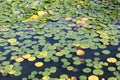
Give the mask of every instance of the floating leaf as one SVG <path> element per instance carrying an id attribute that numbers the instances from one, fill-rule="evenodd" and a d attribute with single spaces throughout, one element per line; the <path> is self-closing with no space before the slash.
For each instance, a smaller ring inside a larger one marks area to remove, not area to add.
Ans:
<path id="1" fill-rule="evenodd" d="M 98 69 L 94 69 L 93 72 L 93 74 L 98 75 L 103 75 L 104 74 L 103 70 Z"/>
<path id="2" fill-rule="evenodd" d="M 102 65 L 100 64 L 94 64 L 94 68 L 98 69 L 102 68 Z"/>
<path id="3" fill-rule="evenodd" d="M 64 74 L 62 74 L 61 76 L 60 74 L 60 79 L 68 79 L 68 75 Z"/>
<path id="4" fill-rule="evenodd" d="M 68 70 L 70 71 L 74 69 L 72 66 L 68 66 L 67 69 Z"/>
<path id="5" fill-rule="evenodd" d="M 65 20 L 68 20 L 66 21 L 71 20 L 72 20 L 72 17 L 66 17 Z"/>
<path id="6" fill-rule="evenodd" d="M 24 59 L 27 59 L 31 57 L 31 55 L 30 54 L 26 54 L 22 56 Z"/>
<path id="7" fill-rule="evenodd" d="M 116 57 L 119 58 L 120 58 L 120 53 L 116 54 Z"/>
<path id="8" fill-rule="evenodd" d="M 82 50 L 77 50 L 76 54 L 80 56 L 85 54 L 86 53 Z"/>
<path id="9" fill-rule="evenodd" d="M 113 77 L 109 77 L 108 80 L 119 80 L 117 78 Z"/>
<path id="10" fill-rule="evenodd" d="M 72 80 L 77 80 L 77 77 L 73 76 L 69 79 Z"/>
<path id="11" fill-rule="evenodd" d="M 36 60 L 36 57 L 30 57 L 29 56 L 28 61 L 32 61 Z"/>
<path id="12" fill-rule="evenodd" d="M 88 77 L 88 80 L 99 80 L 98 76 L 92 75 Z"/>
<path id="13" fill-rule="evenodd" d="M 24 61 L 24 58 L 20 57 L 19 57 L 15 59 L 16 62 L 20 62 Z"/>
<path id="14" fill-rule="evenodd" d="M 44 76 L 43 75 L 42 80 L 49 80 L 51 78 L 48 76 Z"/>
<path id="15" fill-rule="evenodd" d="M 102 0 L 102 2 L 108 2 L 110 0 Z"/>
<path id="16" fill-rule="evenodd" d="M 38 56 L 41 58 L 43 58 L 47 56 L 48 54 L 48 52 L 47 51 L 43 51 L 41 52 L 40 52 Z"/>
<path id="17" fill-rule="evenodd" d="M 103 50 L 102 53 L 106 54 L 110 54 L 110 51 L 108 50 Z"/>
<path id="18" fill-rule="evenodd" d="M 8 42 L 11 43 L 11 44 L 16 42 L 17 40 L 14 38 L 8 39 Z"/>
<path id="19" fill-rule="evenodd" d="M 108 70 L 111 71 L 115 71 L 117 69 L 114 67 L 108 67 Z"/>
<path id="20" fill-rule="evenodd" d="M 83 80 L 87 80 L 87 76 L 83 75 L 82 75 L 78 77 L 80 78 L 78 79 Z"/>
<path id="21" fill-rule="evenodd" d="M 8 72 L 8 74 L 15 74 L 16 71 L 14 70 L 10 70 L 12 71 Z"/>
<path id="22" fill-rule="evenodd" d="M 40 17 L 46 14 L 46 12 L 42 11 L 37 11 L 39 17 L 40 15 Z"/>
<path id="23" fill-rule="evenodd" d="M 91 69 L 89 68 L 83 68 L 83 72 L 88 73 L 92 72 L 91 71 Z"/>
<path id="24" fill-rule="evenodd" d="M 44 65 L 43 62 L 36 62 L 35 65 L 36 67 L 40 67 Z"/>
<path id="25" fill-rule="evenodd" d="M 60 52 L 56 52 L 56 54 L 54 55 L 59 56 L 63 56 L 64 54 Z"/>
<path id="26" fill-rule="evenodd" d="M 29 18 L 23 21 L 24 22 L 26 22 L 39 19 L 39 16 L 38 15 L 34 15 Z"/>
<path id="27" fill-rule="evenodd" d="M 107 61 L 110 63 L 114 63 L 117 62 L 117 59 L 112 57 L 108 58 L 107 57 Z"/>
<path id="28" fill-rule="evenodd" d="M 82 18 L 76 21 L 78 22 L 75 23 L 79 24 L 83 24 L 87 22 L 86 21 L 89 19 L 87 18 Z"/>

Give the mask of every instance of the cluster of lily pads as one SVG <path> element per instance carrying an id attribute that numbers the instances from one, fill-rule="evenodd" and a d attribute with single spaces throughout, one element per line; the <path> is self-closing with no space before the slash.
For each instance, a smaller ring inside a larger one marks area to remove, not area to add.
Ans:
<path id="1" fill-rule="evenodd" d="M 119 42 L 120 38 L 119 25 L 115 25 L 115 23 L 120 21 L 120 14 L 119 9 L 120 2 L 116 0 L 117 1 L 107 0 L 91 0 L 93 1 L 87 0 L 5 0 L 7 1 L 2 0 L 0 3 L 0 61 L 0 74 L 1 74 L 0 78 L 8 76 L 13 77 L 18 76 L 16 77 L 22 76 L 22 80 L 67 80 L 106 80 L 115 80 L 120 79 L 120 51 Z M 24 69 L 23 65 L 28 67 L 31 67 L 23 63 L 31 62 L 31 66 L 36 70 L 26 73 L 30 75 L 23 76 Z M 111 50 L 110 46 L 114 47 L 117 52 L 115 53 Z M 111 74 L 106 76 L 105 76 L 107 72 Z"/>

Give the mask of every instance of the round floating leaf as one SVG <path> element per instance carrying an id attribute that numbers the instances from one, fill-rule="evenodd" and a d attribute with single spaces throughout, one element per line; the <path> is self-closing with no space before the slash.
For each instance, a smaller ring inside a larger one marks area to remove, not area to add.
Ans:
<path id="1" fill-rule="evenodd" d="M 82 63 L 79 61 L 74 61 L 73 64 L 76 65 L 80 65 Z"/>
<path id="2" fill-rule="evenodd" d="M 65 57 L 68 58 L 72 58 L 72 54 L 66 54 Z"/>
<path id="3" fill-rule="evenodd" d="M 26 54 L 22 56 L 24 59 L 27 59 L 31 57 L 31 55 L 30 54 Z"/>
<path id="4" fill-rule="evenodd" d="M 117 69 L 114 67 L 108 67 L 108 70 L 111 71 L 115 71 Z"/>
<path id="5" fill-rule="evenodd" d="M 36 57 L 30 57 L 29 56 L 28 61 L 32 61 L 36 60 Z"/>
<path id="6" fill-rule="evenodd" d="M 88 77 L 88 80 L 99 80 L 98 76 L 92 75 Z"/>
<path id="7" fill-rule="evenodd" d="M 17 71 L 13 74 L 16 76 L 20 76 L 22 73 L 18 71 Z"/>
<path id="8" fill-rule="evenodd" d="M 83 72 L 88 73 L 92 72 L 91 71 L 91 69 L 89 68 L 83 68 Z"/>
<path id="9" fill-rule="evenodd" d="M 119 80 L 120 79 L 120 75 L 119 74 L 116 76 L 117 80 Z"/>
<path id="10" fill-rule="evenodd" d="M 41 58 L 43 58 L 47 56 L 48 54 L 48 52 L 47 51 L 43 51 L 41 52 L 40 52 L 38 56 Z"/>
<path id="11" fill-rule="evenodd" d="M 9 61 L 6 61 L 2 62 L 2 65 L 9 65 L 11 63 Z"/>
<path id="12" fill-rule="evenodd" d="M 29 80 L 26 78 L 22 78 L 22 80 Z"/>
<path id="13" fill-rule="evenodd" d="M 14 38 L 10 38 L 12 39 L 8 39 L 8 42 L 12 44 L 13 43 L 17 42 L 18 41 Z"/>
<path id="14" fill-rule="evenodd" d="M 50 58 L 46 58 L 45 57 L 44 62 L 50 62 Z"/>
<path id="15" fill-rule="evenodd" d="M 112 57 L 108 58 L 107 57 L 107 61 L 110 63 L 114 63 L 117 62 L 117 59 Z"/>
<path id="16" fill-rule="evenodd" d="M 94 68 L 98 69 L 102 68 L 102 65 L 100 64 L 94 64 Z"/>
<path id="17" fill-rule="evenodd" d="M 93 60 L 89 59 L 84 60 L 88 63 L 93 62 L 91 61 Z"/>
<path id="18" fill-rule="evenodd" d="M 81 59 L 78 57 L 72 57 L 73 61 L 74 59 L 75 61 Z"/>
<path id="19" fill-rule="evenodd" d="M 103 70 L 98 69 L 94 69 L 93 72 L 93 74 L 98 75 L 103 75 L 104 74 Z"/>
<path id="20" fill-rule="evenodd" d="M 118 66 L 120 66 L 120 61 L 117 61 L 115 64 Z"/>
<path id="21" fill-rule="evenodd" d="M 42 80 L 49 80 L 51 78 L 48 76 L 44 76 L 43 75 Z"/>
<path id="22" fill-rule="evenodd" d="M 120 47 L 119 46 L 117 50 L 120 51 Z"/>
<path id="23" fill-rule="evenodd" d="M 117 69 L 120 70 L 120 66 L 118 66 Z"/>
<path id="24" fill-rule="evenodd" d="M 51 67 L 50 70 L 51 73 L 55 73 L 57 69 L 56 67 Z"/>
<path id="25" fill-rule="evenodd" d="M 109 77 L 108 80 L 119 80 L 117 78 L 113 77 Z"/>
<path id="26" fill-rule="evenodd" d="M 36 67 L 40 67 L 44 65 L 43 62 L 36 62 L 35 65 Z"/>
<path id="27" fill-rule="evenodd" d="M 113 74 L 115 75 L 119 75 L 119 71 L 114 71 Z"/>
<path id="28" fill-rule="evenodd" d="M 44 71 L 42 74 L 42 75 L 47 76 L 49 76 L 51 73 L 47 71 Z"/>
<path id="29" fill-rule="evenodd" d="M 77 77 L 73 76 L 69 79 L 72 80 L 77 80 Z"/>
<path id="30" fill-rule="evenodd" d="M 74 69 L 73 66 L 68 66 L 67 69 L 68 71 L 72 71 Z"/>
<path id="31" fill-rule="evenodd" d="M 14 70 L 12 70 L 7 73 L 9 74 L 15 74 L 16 71 Z"/>
<path id="32" fill-rule="evenodd" d="M 117 53 L 116 56 L 118 58 L 120 58 L 120 53 Z"/>
<path id="33" fill-rule="evenodd" d="M 87 80 L 87 76 L 83 75 L 82 75 L 78 77 L 80 78 L 78 79 L 83 80 Z"/>
<path id="34" fill-rule="evenodd" d="M 101 65 L 106 66 L 108 66 L 108 64 L 109 63 L 105 62 Z"/>
<path id="35" fill-rule="evenodd" d="M 15 59 L 16 62 L 20 62 L 24 61 L 24 58 L 20 57 L 19 57 Z"/>
<path id="36" fill-rule="evenodd" d="M 102 53 L 105 54 L 110 54 L 110 51 L 108 50 L 103 50 Z"/>
<path id="37" fill-rule="evenodd" d="M 99 52 L 95 52 L 94 55 L 99 56 L 101 54 Z"/>
<path id="38" fill-rule="evenodd" d="M 59 56 L 63 56 L 64 54 L 60 52 L 58 52 L 54 55 Z"/>
<path id="39" fill-rule="evenodd" d="M 86 53 L 82 50 L 77 50 L 76 54 L 80 56 L 84 55 Z"/>
<path id="40" fill-rule="evenodd" d="M 87 63 L 86 66 L 91 67 L 94 65 L 91 63 Z"/>
<path id="41" fill-rule="evenodd" d="M 2 28 L 0 26 L 0 32 L 6 32 L 10 30 L 10 29 L 6 27 Z"/>
<path id="42" fill-rule="evenodd" d="M 60 74 L 60 79 L 68 79 L 68 75 L 64 74 L 62 74 L 61 76 Z"/>

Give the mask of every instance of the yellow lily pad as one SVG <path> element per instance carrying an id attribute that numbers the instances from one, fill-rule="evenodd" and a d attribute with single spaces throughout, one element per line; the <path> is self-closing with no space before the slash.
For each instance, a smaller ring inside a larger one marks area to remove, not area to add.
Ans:
<path id="1" fill-rule="evenodd" d="M 79 46 L 81 45 L 79 44 L 74 44 L 74 46 L 78 47 Z"/>
<path id="2" fill-rule="evenodd" d="M 17 42 L 17 39 L 13 38 L 9 39 L 8 38 L 8 42 L 12 44 L 13 43 Z"/>
<path id="3" fill-rule="evenodd" d="M 32 61 L 36 60 L 36 57 L 30 57 L 29 56 L 28 61 Z"/>
<path id="4" fill-rule="evenodd" d="M 82 50 L 77 50 L 76 54 L 80 56 L 85 54 L 86 53 Z"/>
<path id="5" fill-rule="evenodd" d="M 54 55 L 59 56 L 63 56 L 64 54 L 60 52 L 56 52 L 56 54 Z"/>
<path id="6" fill-rule="evenodd" d="M 47 51 L 43 51 L 39 53 L 39 56 L 44 57 L 45 57 L 49 54 L 48 53 Z"/>
<path id="7" fill-rule="evenodd" d="M 26 54 L 22 56 L 24 59 L 27 59 L 31 57 L 31 55 L 30 54 Z"/>
<path id="8" fill-rule="evenodd" d="M 114 63 L 117 62 L 117 59 L 112 57 L 108 58 L 107 57 L 107 61 L 110 63 Z"/>
<path id="9" fill-rule="evenodd" d="M 42 80 L 49 80 L 51 78 L 48 76 L 44 76 L 43 75 Z"/>
<path id="10" fill-rule="evenodd" d="M 84 18 L 77 20 L 77 22 L 75 23 L 80 24 L 85 24 L 88 19 L 89 18 Z"/>
<path id="11" fill-rule="evenodd" d="M 8 72 L 8 74 L 13 74 L 17 71 L 14 70 L 10 70 L 12 71 Z"/>
<path id="12" fill-rule="evenodd" d="M 88 77 L 88 80 L 99 80 L 98 76 L 92 75 Z"/>
<path id="13" fill-rule="evenodd" d="M 35 65 L 36 67 L 40 67 L 44 65 L 44 63 L 42 62 L 36 62 Z"/>
<path id="14" fill-rule="evenodd" d="M 37 12 L 39 17 L 40 17 L 46 14 L 47 13 L 43 11 L 39 11 Z"/>
<path id="15" fill-rule="evenodd" d="M 34 15 L 29 18 L 23 21 L 24 22 L 26 22 L 39 19 L 39 16 L 38 15 Z"/>
<path id="16" fill-rule="evenodd" d="M 15 59 L 16 62 L 20 62 L 24 61 L 24 58 L 20 57 L 19 57 Z"/>

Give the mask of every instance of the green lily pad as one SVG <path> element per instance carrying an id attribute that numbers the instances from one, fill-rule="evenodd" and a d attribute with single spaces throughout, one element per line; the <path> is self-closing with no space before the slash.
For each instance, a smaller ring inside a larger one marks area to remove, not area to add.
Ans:
<path id="1" fill-rule="evenodd" d="M 86 73 L 90 73 L 91 71 L 91 69 L 89 68 L 83 68 L 83 72 Z"/>
<path id="2" fill-rule="evenodd" d="M 108 70 L 111 71 L 115 71 L 117 69 L 114 67 L 108 67 Z"/>
<path id="3" fill-rule="evenodd" d="M 98 75 L 103 75 L 104 73 L 104 71 L 99 69 L 94 69 L 93 72 L 93 74 Z"/>

